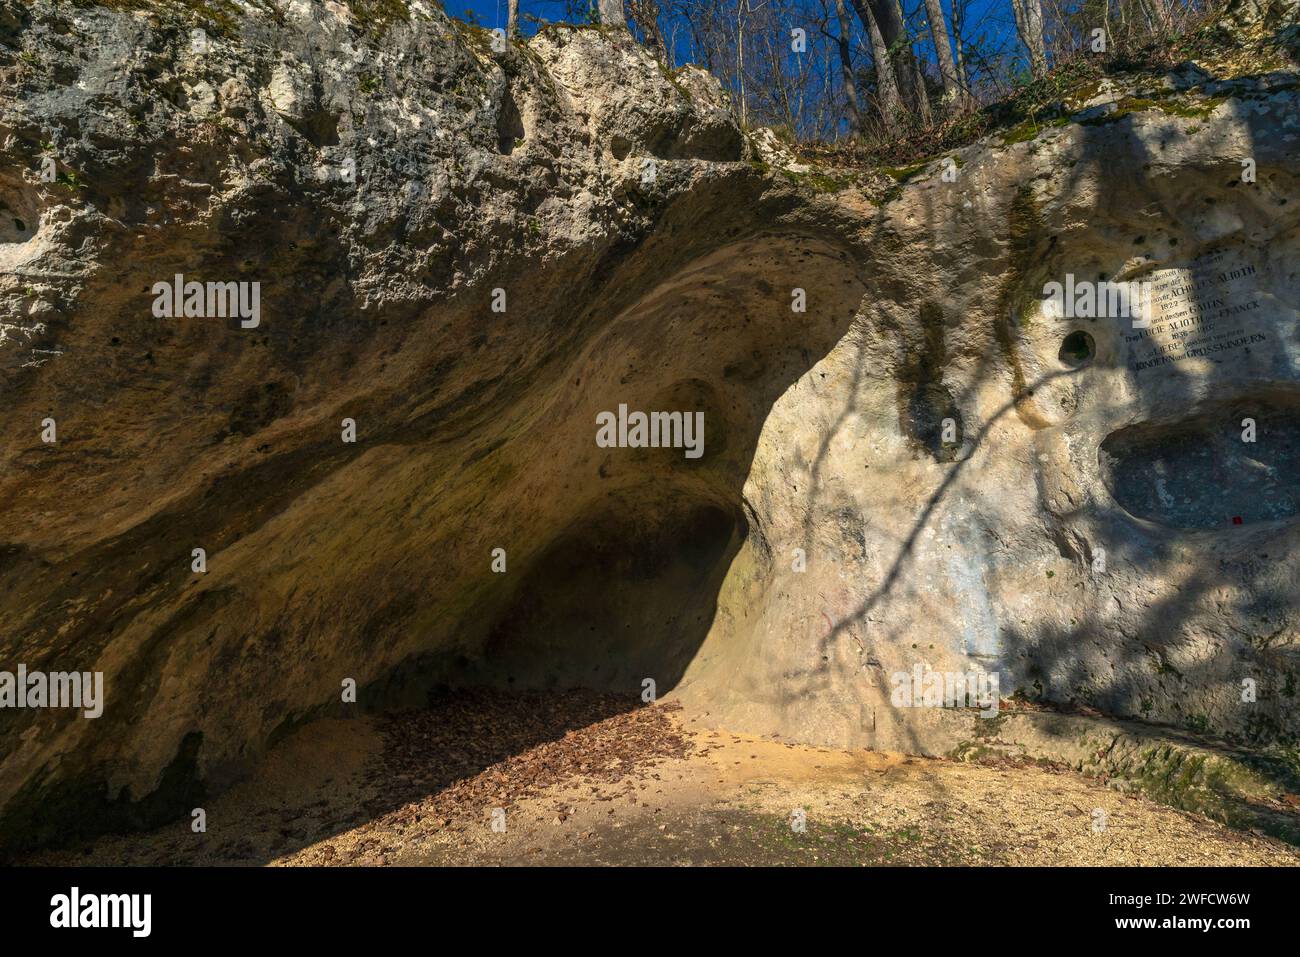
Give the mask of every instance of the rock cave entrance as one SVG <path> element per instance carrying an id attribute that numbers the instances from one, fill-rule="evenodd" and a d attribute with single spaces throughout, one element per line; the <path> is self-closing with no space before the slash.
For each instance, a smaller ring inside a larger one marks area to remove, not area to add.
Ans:
<path id="1" fill-rule="evenodd" d="M 1211 403 L 1192 416 L 1172 423 L 1140 423 L 1112 433 L 1101 443 L 1100 462 L 1104 482 L 1118 503 L 1132 515 L 1166 526 L 1183 529 L 1215 529 L 1295 518 L 1300 512 L 1300 395 L 1288 390 Z"/>
<path id="2" fill-rule="evenodd" d="M 506 688 L 556 688 L 583 687 L 602 691 L 639 692 L 646 678 L 654 680 L 657 695 L 670 690 L 677 683 L 713 624 L 719 590 L 732 560 L 746 537 L 747 525 L 740 511 L 721 502 L 676 500 L 666 493 L 648 509 L 627 501 L 599 515 L 587 516 L 554 541 L 528 570 L 493 626 L 483 652 L 484 665 L 469 676 L 479 683 Z"/>
<path id="3" fill-rule="evenodd" d="M 821 240 L 797 234 L 767 234 L 728 242 L 645 284 L 607 324 L 566 381 L 582 386 L 560 390 L 575 404 L 554 420 L 581 423 L 562 441 L 543 440 L 546 455 L 573 454 L 564 467 L 564 488 L 577 498 L 506 586 L 510 589 L 496 598 L 484 640 L 448 679 L 457 685 L 480 685 L 515 690 L 577 688 L 641 694 L 645 679 L 653 679 L 657 696 L 673 691 L 705 643 L 730 643 L 735 637 L 729 628 L 714 628 L 725 583 L 747 538 L 763 532 L 745 501 L 745 486 L 773 406 L 804 379 L 846 333 L 859 310 L 864 288 L 852 255 Z M 595 443 L 597 415 L 624 405 L 633 411 L 703 413 L 705 439 L 699 459 L 678 448 L 601 448 Z M 804 312 L 792 308 L 795 288 L 818 290 Z M 633 259 L 627 267 L 633 274 L 647 263 Z"/>

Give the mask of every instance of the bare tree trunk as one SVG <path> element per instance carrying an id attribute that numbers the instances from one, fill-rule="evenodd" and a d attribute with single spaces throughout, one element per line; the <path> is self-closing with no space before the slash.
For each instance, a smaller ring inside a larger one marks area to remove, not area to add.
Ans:
<path id="1" fill-rule="evenodd" d="M 898 0 L 867 0 L 879 27 L 883 40 L 892 60 L 894 73 L 903 100 L 924 122 L 928 122 L 929 105 L 917 62 L 907 35 L 904 21 Z"/>
<path id="2" fill-rule="evenodd" d="M 951 103 L 959 100 L 962 93 L 962 86 L 953 56 L 951 41 L 941 0 L 925 0 L 925 7 L 943 84 L 945 102 Z"/>
<path id="3" fill-rule="evenodd" d="M 1041 75 L 1047 72 L 1048 67 L 1043 29 L 1043 17 L 1041 0 L 1022 0 L 1026 11 L 1026 21 L 1034 47 L 1031 53 L 1035 64 L 1034 75 Z"/>
<path id="4" fill-rule="evenodd" d="M 1047 64 L 1043 34 L 1043 20 L 1040 0 L 1011 0 L 1018 31 L 1030 57 L 1031 72 L 1036 77 L 1041 76 L 1047 72 Z"/>
<path id="5" fill-rule="evenodd" d="M 851 26 L 843 0 L 835 0 L 839 28 L 838 49 L 851 133 L 853 138 L 858 138 L 862 131 L 862 122 L 852 65 L 850 41 L 851 37 Z"/>
<path id="6" fill-rule="evenodd" d="M 513 38 L 517 32 L 518 8 L 518 0 L 508 0 L 508 19 L 506 33 L 508 39 Z"/>
<path id="7" fill-rule="evenodd" d="M 623 0 L 598 0 L 598 14 L 601 25 L 607 27 L 615 27 L 626 29 L 626 17 L 624 11 Z"/>
<path id="8" fill-rule="evenodd" d="M 1013 12 L 1017 33 L 1026 49 L 1030 53 L 1032 59 L 1032 46 L 1029 41 L 1027 34 L 1027 29 L 1025 23 L 1026 14 L 1023 5 L 1023 0 L 1010 0 L 1011 5 Z"/>
<path id="9" fill-rule="evenodd" d="M 744 64 L 744 33 L 743 12 L 745 8 L 744 0 L 738 0 L 737 7 L 736 32 L 736 71 L 739 93 L 740 124 L 743 130 L 747 125 L 747 99 L 745 87 Z"/>
<path id="10" fill-rule="evenodd" d="M 1154 19 L 1158 25 L 1154 32 L 1162 32 L 1168 30 L 1171 22 L 1168 7 L 1163 0 L 1147 0 L 1151 9 Z"/>
<path id="11" fill-rule="evenodd" d="M 670 66 L 668 59 L 668 50 L 658 22 L 660 8 L 657 0 L 627 0 L 627 12 L 642 34 L 658 60 L 666 66 Z"/>
<path id="12" fill-rule="evenodd" d="M 961 88 L 963 92 L 963 103 L 969 103 L 973 98 L 970 86 L 970 78 L 965 58 L 962 37 L 964 21 L 964 11 L 965 0 L 953 0 L 953 33 L 956 67 Z"/>
<path id="13" fill-rule="evenodd" d="M 900 0 L 892 0 L 892 10 L 897 28 L 896 39 L 890 40 L 887 34 L 886 39 L 895 53 L 896 61 L 896 74 L 905 78 L 904 100 L 908 103 L 923 125 L 929 126 L 932 119 L 929 100 L 921 65 L 921 60 L 916 54 L 910 37 L 907 30 Z"/>
<path id="14" fill-rule="evenodd" d="M 881 116 L 886 130 L 892 133 L 897 130 L 898 119 L 903 110 L 898 85 L 888 47 L 871 6 L 867 0 L 852 0 L 856 12 L 866 28 L 871 41 Z"/>
<path id="15" fill-rule="evenodd" d="M 932 121 L 932 116 L 930 103 L 919 58 L 915 56 L 910 45 L 907 50 L 912 69 L 913 81 L 912 87 L 913 93 L 914 107 L 922 124 L 928 126 Z"/>

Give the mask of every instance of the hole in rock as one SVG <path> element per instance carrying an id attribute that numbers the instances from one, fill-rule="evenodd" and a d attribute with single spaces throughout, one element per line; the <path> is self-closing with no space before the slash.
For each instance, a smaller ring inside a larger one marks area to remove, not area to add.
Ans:
<path id="1" fill-rule="evenodd" d="M 631 491 L 613 497 L 613 509 L 583 518 L 545 550 L 532 565 L 491 630 L 482 661 L 469 681 L 510 688 L 584 687 L 601 690 L 640 693 L 644 678 L 653 678 L 661 696 L 679 681 L 712 624 L 720 584 L 747 531 L 741 513 L 712 503 L 681 503 L 662 491 L 652 496 Z"/>
<path id="2" fill-rule="evenodd" d="M 301 118 L 286 119 L 287 123 L 318 149 L 325 147 L 339 145 L 340 141 L 338 130 L 341 113 L 320 108 L 306 112 Z"/>
<path id="3" fill-rule="evenodd" d="M 5 189 L 4 184 L 0 184 L 0 244 L 26 243 L 35 237 L 39 223 L 39 203 L 34 192 L 29 189 Z"/>
<path id="4" fill-rule="evenodd" d="M 1065 365 L 1071 368 L 1080 368 L 1089 363 L 1095 357 L 1096 349 L 1095 342 L 1091 335 L 1085 331 L 1079 330 L 1068 334 L 1062 342 L 1058 355 L 1059 360 Z"/>
<path id="5" fill-rule="evenodd" d="M 517 145 L 521 145 L 525 135 L 525 131 L 521 115 L 508 86 L 504 91 L 500 110 L 497 117 L 497 128 L 499 152 L 504 155 L 512 154 Z"/>
<path id="6" fill-rule="evenodd" d="M 1114 432 L 1100 444 L 1100 465 L 1103 478 L 1117 502 L 1132 515 L 1171 527 L 1191 529 L 1221 529 L 1289 518 L 1300 513 L 1300 395 L 1272 395 L 1216 403 L 1195 416 L 1170 424 L 1143 423 Z M 1254 419 L 1254 442 L 1244 441 L 1245 419 Z"/>

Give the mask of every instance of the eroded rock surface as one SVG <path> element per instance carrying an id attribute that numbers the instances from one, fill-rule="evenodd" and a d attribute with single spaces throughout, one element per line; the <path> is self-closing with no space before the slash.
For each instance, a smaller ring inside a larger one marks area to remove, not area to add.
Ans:
<path id="1" fill-rule="evenodd" d="M 1002 673 L 1002 690 L 1256 740 L 1294 735 L 1298 580 L 1295 553 L 1298 302 L 1295 156 L 1300 137 L 1295 75 L 1287 73 L 1239 80 L 1125 93 L 1079 111 L 1076 122 L 959 151 L 955 183 L 934 162 L 878 213 L 861 319 L 827 356 L 771 409 L 745 490 L 751 532 L 723 591 L 721 642 L 706 644 L 687 677 L 701 679 L 716 713 L 716 688 L 729 697 L 722 714 L 769 729 L 812 725 L 829 740 L 936 749 L 947 733 L 889 705 L 892 676 L 921 662 L 937 671 L 966 671 L 974 660 Z M 1062 318 L 1042 291 L 1069 274 L 1081 281 L 1150 282 L 1154 310 L 1145 329 L 1123 318 Z M 795 546 L 809 555 L 805 576 L 791 570 Z M 1253 185 L 1241 182 L 1243 158 L 1261 171 Z M 1243 703 L 1243 680 L 1254 681 L 1259 700 Z M 944 419 L 957 441 L 943 442 Z"/>
<path id="2" fill-rule="evenodd" d="M 1300 89 L 1291 70 L 1225 80 L 1192 68 L 1138 87 L 1111 82 L 1074 105 L 1071 122 L 980 142 L 926 168 L 889 195 L 815 191 L 734 126 L 715 82 L 692 68 L 669 75 L 628 38 L 560 26 L 496 53 L 488 36 L 416 1 L 394 22 L 377 22 L 368 4 L 263 2 L 234 21 L 198 23 L 185 5 L 0 3 L 0 433 L 0 666 L 105 672 L 108 703 L 98 720 L 50 709 L 0 712 L 0 803 L 9 840 L 39 840 L 71 819 L 124 827 L 186 813 L 197 795 L 231 783 L 284 731 L 316 714 L 338 714 L 341 682 L 355 679 L 363 706 L 418 699 L 433 681 L 640 690 L 646 677 L 733 728 L 829 744 L 945 751 L 963 734 L 944 712 L 891 706 L 891 675 L 914 668 L 997 671 L 1002 691 L 1261 742 L 1294 740 L 1300 576 L 1296 559 L 1300 377 Z M 1156 322 L 1052 315 L 1042 288 L 1066 276 L 1153 284 Z M 599 447 L 597 414 L 627 408 L 705 413 L 705 449 Z M 185 280 L 260 283 L 258 319 L 155 316 L 153 285 Z M 192 573 L 192 549 L 205 549 L 207 573 Z"/>

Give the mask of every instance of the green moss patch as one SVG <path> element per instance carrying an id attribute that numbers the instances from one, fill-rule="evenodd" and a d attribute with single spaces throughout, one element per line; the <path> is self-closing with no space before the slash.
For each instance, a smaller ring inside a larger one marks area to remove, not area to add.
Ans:
<path id="1" fill-rule="evenodd" d="M 881 172 L 893 179 L 896 183 L 903 184 L 913 178 L 928 166 L 928 161 L 919 162 L 919 163 L 898 167 L 881 167 Z"/>

